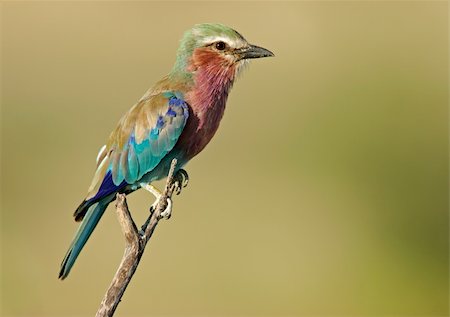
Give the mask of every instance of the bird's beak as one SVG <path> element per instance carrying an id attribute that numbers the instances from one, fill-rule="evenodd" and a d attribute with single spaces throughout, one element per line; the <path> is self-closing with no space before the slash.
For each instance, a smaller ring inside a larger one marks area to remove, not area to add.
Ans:
<path id="1" fill-rule="evenodd" d="M 256 58 L 271 57 L 275 55 L 270 51 L 264 48 L 254 45 L 250 45 L 247 47 L 243 48 L 236 51 L 235 52 L 237 55 L 239 60 L 244 59 L 252 59 Z"/>

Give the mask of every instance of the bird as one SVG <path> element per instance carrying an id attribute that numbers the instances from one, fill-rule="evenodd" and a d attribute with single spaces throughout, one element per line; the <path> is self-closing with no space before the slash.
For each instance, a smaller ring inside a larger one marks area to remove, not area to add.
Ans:
<path id="1" fill-rule="evenodd" d="M 92 181 L 85 198 L 74 213 L 75 220 L 81 223 L 61 264 L 58 279 L 65 279 L 68 275 L 82 249 L 110 203 L 114 201 L 117 193 L 129 194 L 141 188 L 146 189 L 155 196 L 154 208 L 162 196 L 162 192 L 151 183 L 167 176 L 172 160 L 177 160 L 174 177 L 179 188 L 184 187 L 188 179 L 188 174 L 182 167 L 205 148 L 217 131 L 225 110 L 227 98 L 235 80 L 251 59 L 275 56 L 272 52 L 262 47 L 250 44 L 240 33 L 228 26 L 217 23 L 204 23 L 195 25 L 184 33 L 179 45 L 174 65 L 170 72 L 145 93 L 141 99 L 124 114 L 98 154 L 96 168 Z M 172 203 L 168 197 L 166 210 L 161 213 L 161 217 L 170 218 Z"/>

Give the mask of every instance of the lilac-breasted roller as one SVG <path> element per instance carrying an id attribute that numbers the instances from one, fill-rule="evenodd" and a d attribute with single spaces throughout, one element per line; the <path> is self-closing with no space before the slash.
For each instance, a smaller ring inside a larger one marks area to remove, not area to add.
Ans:
<path id="1" fill-rule="evenodd" d="M 130 193 L 140 188 L 148 189 L 156 198 L 154 207 L 161 197 L 161 192 L 150 183 L 166 177 L 173 157 L 177 159 L 176 178 L 181 180 L 188 175 L 181 168 L 207 145 L 217 130 L 225 109 L 227 97 L 235 79 L 249 59 L 274 56 L 269 50 L 248 43 L 240 33 L 226 26 L 219 24 L 200 24 L 185 32 L 178 50 L 175 64 L 170 73 L 158 82 L 122 117 L 114 131 L 110 135 L 107 143 L 100 151 L 97 158 L 97 167 L 86 197 L 74 213 L 75 220 L 82 222 L 62 262 L 59 276 L 62 280 L 67 277 L 76 259 L 107 207 L 115 198 L 117 193 Z M 169 218 L 171 210 L 171 201 L 167 201 L 168 206 L 161 216 Z"/>

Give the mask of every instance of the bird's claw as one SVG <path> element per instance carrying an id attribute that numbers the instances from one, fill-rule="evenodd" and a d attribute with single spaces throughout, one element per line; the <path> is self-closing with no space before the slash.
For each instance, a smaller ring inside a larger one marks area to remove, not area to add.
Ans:
<path id="1" fill-rule="evenodd" d="M 172 187 L 172 191 L 178 195 L 181 193 L 182 188 L 186 187 L 188 185 L 189 181 L 189 177 L 188 173 L 184 170 L 183 169 L 179 169 L 175 174 L 173 177 Z"/>
<path id="2" fill-rule="evenodd" d="M 172 202 L 171 198 L 167 198 L 164 210 L 159 214 L 158 219 L 163 219 L 161 218 L 170 219 L 172 211 Z M 152 205 L 150 208 L 150 213 L 153 214 L 153 213 L 156 209 L 160 201 L 160 199 L 157 199 Z"/>
<path id="3" fill-rule="evenodd" d="M 186 187 L 189 181 L 189 177 L 187 172 L 183 169 L 179 169 L 173 176 L 172 183 L 170 188 L 172 193 L 176 193 L 178 196 L 181 192 L 182 188 Z M 158 206 L 163 195 L 153 186 L 149 184 L 143 184 L 140 186 L 145 188 L 153 194 L 157 198 L 150 208 L 150 213 L 153 214 L 156 210 Z M 170 197 L 167 197 L 166 201 L 164 204 L 164 209 L 157 218 L 161 219 L 163 218 L 168 219 L 171 217 L 172 209 L 172 201 Z"/>
<path id="4" fill-rule="evenodd" d="M 170 219 L 172 211 L 172 202 L 171 198 L 167 198 L 167 203 L 165 209 L 160 213 L 159 218 L 160 219 L 164 218 L 166 219 Z"/>

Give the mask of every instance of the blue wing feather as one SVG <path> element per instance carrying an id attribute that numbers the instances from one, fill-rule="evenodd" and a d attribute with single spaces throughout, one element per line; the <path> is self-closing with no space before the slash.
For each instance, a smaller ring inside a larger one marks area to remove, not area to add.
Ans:
<path id="1" fill-rule="evenodd" d="M 97 201 L 100 199 L 110 195 L 117 192 L 121 189 L 127 185 L 127 183 L 124 179 L 118 186 L 114 184 L 111 171 L 108 171 L 103 179 L 103 180 L 100 186 L 99 190 L 93 198 L 89 199 L 89 201 Z"/>
<path id="2" fill-rule="evenodd" d="M 120 151 L 120 164 L 116 160 L 112 160 L 107 171 L 112 171 L 112 177 L 114 184 L 119 185 L 124 181 L 129 184 L 133 184 L 137 182 L 147 173 L 152 171 L 159 163 L 162 159 L 175 145 L 186 123 L 188 116 L 188 106 L 178 93 L 166 92 L 162 94 L 167 102 L 160 108 L 157 115 L 151 114 L 145 114 L 152 126 L 146 127 L 147 135 L 139 143 L 136 139 L 133 128 L 127 142 Z"/>
<path id="3" fill-rule="evenodd" d="M 97 172 L 100 176 L 93 182 L 84 206 L 88 206 L 102 198 L 119 191 L 127 185 L 136 183 L 146 174 L 152 171 L 160 162 L 167 153 L 173 149 L 185 126 L 189 113 L 187 104 L 180 93 L 167 91 L 157 95 L 153 95 L 149 99 L 144 100 L 133 109 L 122 119 L 105 150 L 106 156 L 102 158 L 106 163 L 103 176 L 100 168 L 105 164 L 99 163 Z M 138 121 L 141 125 L 137 128 Z"/>

